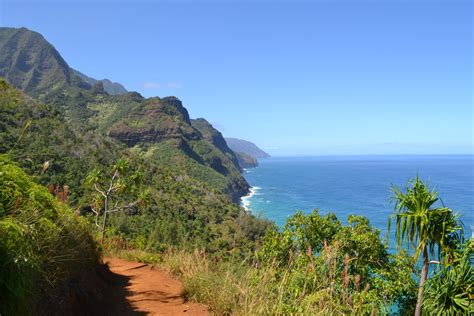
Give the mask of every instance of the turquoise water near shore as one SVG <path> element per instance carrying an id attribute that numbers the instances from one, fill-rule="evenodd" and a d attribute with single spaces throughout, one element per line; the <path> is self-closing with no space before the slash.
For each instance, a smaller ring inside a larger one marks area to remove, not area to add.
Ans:
<path id="1" fill-rule="evenodd" d="M 242 199 L 242 204 L 254 214 L 259 214 L 274 221 L 279 225 L 283 225 L 287 217 L 299 210 L 307 213 L 318 207 L 321 213 L 332 211 L 343 221 L 351 214 L 365 215 L 372 224 L 382 230 L 382 236 L 386 236 L 388 216 L 393 212 L 394 205 L 391 199 L 391 184 L 404 188 L 408 180 L 418 175 L 421 179 L 436 187 L 444 205 L 463 214 L 462 220 L 466 227 L 466 236 L 471 236 L 474 223 L 474 155 L 457 155 L 455 156 L 332 156 L 310 157 L 282 157 L 263 159 L 259 161 L 259 167 L 246 170 L 244 176 L 252 187 L 252 193 Z M 393 240 L 389 245 L 393 250 Z"/>

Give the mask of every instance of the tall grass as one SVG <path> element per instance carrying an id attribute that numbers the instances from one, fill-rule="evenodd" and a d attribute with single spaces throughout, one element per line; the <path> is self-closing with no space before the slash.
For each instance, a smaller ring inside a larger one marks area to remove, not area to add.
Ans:
<path id="1" fill-rule="evenodd" d="M 367 305 L 363 298 L 368 294 L 369 286 L 361 287 L 361 277 L 348 274 L 350 262 L 347 256 L 341 275 L 336 267 L 337 247 L 332 249 L 328 245 L 323 260 L 316 262 L 304 254 L 295 255 L 291 260 L 288 266 L 282 269 L 281 264 L 275 261 L 265 266 L 261 266 L 251 257 L 244 260 L 228 260 L 222 261 L 207 257 L 205 253 L 197 250 L 193 253 L 182 251 L 169 251 L 161 255 L 160 265 L 183 281 L 187 298 L 191 300 L 207 304 L 214 313 L 224 315 L 285 315 L 294 313 L 309 315 L 325 315 L 366 314 L 377 313 L 377 309 Z"/>
<path id="2" fill-rule="evenodd" d="M 355 315 L 390 314 L 394 306 L 399 306 L 399 311 L 405 313 L 412 308 L 416 285 L 412 277 L 413 271 L 413 261 L 402 251 L 396 255 L 388 255 L 378 236 L 378 231 L 369 225 L 369 221 L 361 217 L 349 216 L 349 226 L 341 226 L 331 215 L 322 217 L 316 212 L 307 216 L 297 213 L 283 231 L 269 230 L 256 253 L 240 252 L 228 252 L 223 255 L 212 253 L 208 254 L 203 250 L 188 251 L 168 249 L 159 254 L 155 263 L 144 251 L 138 252 L 128 249 L 127 254 L 165 267 L 173 274 L 183 281 L 187 298 L 207 304 L 215 313 L 225 315 L 278 315 L 299 314 L 322 315 Z"/>
<path id="3" fill-rule="evenodd" d="M 48 191 L 45 187 L 37 184 L 17 166 L 9 161 L 7 157 L 0 155 L 0 311 L 1 315 L 16 315 L 35 314 L 38 308 L 37 303 L 49 303 L 61 283 L 67 281 L 69 277 L 88 269 L 93 269 L 98 260 L 98 252 L 88 224 L 85 220 L 76 215 L 62 203 L 58 202 Z"/>

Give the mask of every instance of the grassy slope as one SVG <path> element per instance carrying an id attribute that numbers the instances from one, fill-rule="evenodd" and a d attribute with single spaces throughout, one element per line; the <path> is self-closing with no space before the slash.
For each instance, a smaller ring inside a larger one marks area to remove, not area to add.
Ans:
<path id="1" fill-rule="evenodd" d="M 5 156 L 0 154 L 0 266 L 2 267 L 0 279 L 0 313 L 4 315 L 27 314 L 36 314 L 39 308 L 38 304 L 47 305 L 54 297 L 60 286 L 72 278 L 86 271 L 94 270 L 98 260 L 98 253 L 91 232 L 90 225 L 53 197 L 46 188 L 38 184 Z"/>

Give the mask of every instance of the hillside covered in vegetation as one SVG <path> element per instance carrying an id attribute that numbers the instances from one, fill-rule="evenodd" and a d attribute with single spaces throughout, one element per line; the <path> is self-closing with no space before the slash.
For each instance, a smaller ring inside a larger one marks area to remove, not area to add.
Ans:
<path id="1" fill-rule="evenodd" d="M 86 219 L 78 216 L 63 203 L 58 201 L 45 187 L 38 184 L 5 155 L 0 155 L 0 264 L 1 268 L 0 287 L 0 312 L 4 315 L 16 315 L 37 314 L 54 307 L 57 313 L 70 311 L 70 306 L 65 306 L 65 302 L 72 303 L 65 297 L 81 294 L 71 286 L 74 279 L 79 279 L 82 275 L 93 274 L 99 261 L 99 251 L 93 236 L 92 229 Z"/>
<path id="2" fill-rule="evenodd" d="M 206 304 L 217 314 L 345 314 L 372 315 L 399 312 L 406 314 L 421 310 L 421 301 L 425 313 L 441 312 L 452 315 L 473 312 L 473 271 L 469 261 L 474 244 L 463 239 L 462 226 L 456 214 L 446 207 L 437 206 L 438 196 L 416 178 L 404 191 L 393 189 L 397 207 L 392 219 L 401 251 L 390 255 L 379 230 L 372 226 L 367 218 L 352 214 L 344 221 L 331 213 L 322 215 L 317 211 L 307 215 L 298 212 L 281 227 L 247 212 L 237 203 L 250 187 L 241 174 L 246 163 L 255 164 L 253 160 L 268 155 L 247 143 L 237 148 L 205 119 L 192 119 L 180 100 L 174 96 L 146 98 L 135 92 L 118 91 L 110 94 L 102 81 L 91 80 L 69 67 L 57 50 L 39 34 L 26 29 L 0 28 L 0 130 L 0 315 L 49 314 L 62 302 L 66 314 L 68 301 L 60 300 L 78 288 L 77 275 L 89 270 L 94 276 L 104 253 L 162 266 L 183 280 L 187 297 Z M 421 272 L 416 263 L 423 259 Z M 427 281 L 428 270 L 434 273 Z"/>

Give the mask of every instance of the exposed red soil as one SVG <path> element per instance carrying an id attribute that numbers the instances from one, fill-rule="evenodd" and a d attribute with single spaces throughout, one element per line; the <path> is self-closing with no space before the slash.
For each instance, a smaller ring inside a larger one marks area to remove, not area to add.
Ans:
<path id="1" fill-rule="evenodd" d="M 206 306 L 186 301 L 183 295 L 183 287 L 182 283 L 172 277 L 166 272 L 159 268 L 136 262 L 131 262 L 115 258 L 107 258 L 103 261 L 108 265 L 110 270 L 120 282 L 114 282 L 108 292 L 105 305 L 109 305 L 108 311 L 115 315 L 193 315 L 200 316 L 211 315 Z"/>

